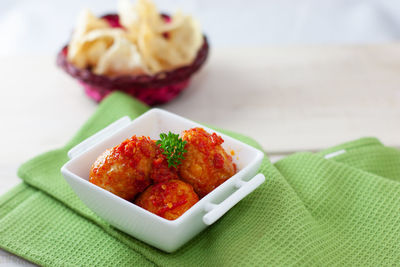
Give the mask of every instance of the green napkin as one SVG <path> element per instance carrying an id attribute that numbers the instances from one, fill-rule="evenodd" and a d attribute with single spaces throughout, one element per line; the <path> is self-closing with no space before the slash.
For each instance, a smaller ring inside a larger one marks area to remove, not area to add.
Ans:
<path id="1" fill-rule="evenodd" d="M 298 153 L 287 157 L 272 165 L 265 158 L 260 170 L 266 177 L 266 182 L 238 204 L 217 222 L 197 236 L 175 253 L 169 254 L 153 248 L 113 228 L 89 210 L 77 197 L 66 183 L 60 173 L 61 166 L 68 160 L 67 151 L 76 144 L 124 115 L 129 115 L 132 119 L 145 111 L 147 107 L 121 93 L 115 93 L 103 101 L 98 110 L 65 147 L 43 154 L 22 165 L 18 173 L 24 182 L 0 198 L 0 247 L 40 265 L 57 266 L 137 266 L 157 265 L 168 266 L 239 266 L 282 265 L 324 266 L 329 265 L 360 266 L 395 265 L 400 262 L 400 151 L 383 145 L 375 138 L 365 138 L 338 146 L 319 153 Z M 252 139 L 233 133 L 227 133 L 254 146 L 259 147 Z M 344 149 L 345 152 L 329 159 L 324 156 Z"/>

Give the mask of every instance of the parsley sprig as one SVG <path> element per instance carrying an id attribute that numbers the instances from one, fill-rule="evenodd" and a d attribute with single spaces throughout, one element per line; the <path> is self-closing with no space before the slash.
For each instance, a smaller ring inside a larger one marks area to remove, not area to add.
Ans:
<path id="1" fill-rule="evenodd" d="M 163 151 L 162 154 L 165 155 L 168 163 L 168 167 L 174 166 L 172 167 L 178 168 L 176 167 L 183 162 L 180 161 L 184 158 L 183 154 L 187 152 L 185 149 L 185 146 L 187 142 L 182 140 L 183 139 L 179 138 L 179 134 L 175 134 L 169 131 L 168 135 L 164 133 L 160 133 L 160 140 L 159 140 L 155 143 L 160 146 Z"/>

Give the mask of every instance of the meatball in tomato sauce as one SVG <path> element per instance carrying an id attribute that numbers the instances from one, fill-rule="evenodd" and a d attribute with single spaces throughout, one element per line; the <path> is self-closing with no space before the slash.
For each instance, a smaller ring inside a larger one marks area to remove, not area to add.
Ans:
<path id="1" fill-rule="evenodd" d="M 171 180 L 153 185 L 146 189 L 143 193 L 139 195 L 135 202 L 135 204 L 157 215 L 169 220 L 174 220 L 181 216 L 185 212 L 196 203 L 199 199 L 192 186 L 180 180 Z"/>
<path id="2" fill-rule="evenodd" d="M 210 134 L 201 128 L 194 128 L 183 132 L 182 139 L 187 142 L 184 148 L 188 151 L 184 154 L 184 158 L 179 168 L 179 175 L 182 180 L 192 185 L 196 193 L 202 198 L 226 180 L 235 174 L 236 170 L 236 166 L 233 162 L 231 156 L 227 154 L 221 145 L 225 141 L 215 133 Z"/>
<path id="3" fill-rule="evenodd" d="M 139 137 L 133 136 L 120 144 L 112 148 L 107 150 L 97 158 L 90 171 L 90 176 L 89 181 L 127 200 L 133 200 L 138 193 L 142 192 L 151 184 L 150 175 L 154 158 L 155 158 L 157 147 L 154 141 L 147 137 Z"/>

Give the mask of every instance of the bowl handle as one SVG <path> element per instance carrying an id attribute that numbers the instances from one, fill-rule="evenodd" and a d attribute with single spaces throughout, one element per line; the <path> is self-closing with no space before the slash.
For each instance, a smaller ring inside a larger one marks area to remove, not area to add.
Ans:
<path id="1" fill-rule="evenodd" d="M 128 125 L 131 121 L 131 120 L 128 116 L 124 116 L 106 127 L 100 131 L 88 138 L 83 141 L 69 150 L 68 152 L 68 156 L 71 160 L 87 150 L 91 147 L 100 142 L 114 133 L 118 130 Z"/>
<path id="2" fill-rule="evenodd" d="M 216 221 L 241 200 L 253 191 L 265 181 L 265 177 L 263 174 L 259 173 L 249 181 L 245 182 L 241 180 L 236 181 L 235 186 L 238 190 L 236 191 L 223 201 L 219 204 L 208 203 L 205 205 L 205 209 L 207 212 L 203 217 L 203 222 L 207 225 L 211 225 Z"/>

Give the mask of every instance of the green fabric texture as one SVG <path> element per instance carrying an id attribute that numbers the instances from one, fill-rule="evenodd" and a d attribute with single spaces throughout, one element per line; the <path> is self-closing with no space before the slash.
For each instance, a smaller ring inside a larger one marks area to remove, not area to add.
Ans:
<path id="1" fill-rule="evenodd" d="M 351 142 L 317 153 L 297 153 L 283 159 L 273 165 L 265 158 L 260 170 L 266 177 L 266 182 L 234 207 L 218 221 L 194 238 L 175 253 L 169 254 L 151 247 L 113 228 L 88 209 L 77 197 L 60 174 L 60 168 L 68 160 L 67 151 L 78 143 L 122 116 L 129 115 L 132 119 L 147 110 L 146 106 L 121 93 L 114 93 L 103 101 L 96 112 L 65 147 L 41 155 L 22 165 L 18 173 L 24 182 L 0 198 L 0 247 L 40 265 L 51 266 L 186 266 L 200 265 L 205 266 L 376 266 L 397 265 L 400 261 L 400 151 L 383 145 L 375 138 L 365 138 Z M 238 134 L 226 132 L 234 137 L 259 148 L 254 140 Z M 343 149 L 347 152 L 326 160 L 325 155 Z"/>

